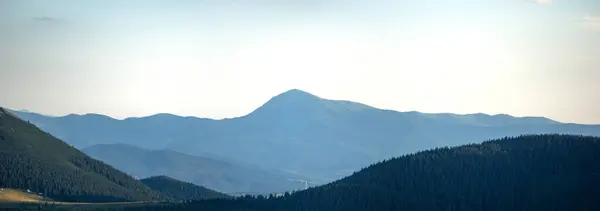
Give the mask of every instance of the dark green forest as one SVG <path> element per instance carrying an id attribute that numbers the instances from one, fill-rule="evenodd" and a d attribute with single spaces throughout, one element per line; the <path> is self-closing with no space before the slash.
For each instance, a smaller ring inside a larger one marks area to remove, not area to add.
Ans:
<path id="1" fill-rule="evenodd" d="M 6 188 L 27 189 L 59 201 L 79 202 L 142 201 L 160 199 L 159 195 L 137 180 L 101 162 L 87 156 L 71 146 L 43 131 L 31 124 L 22 120 L 0 107 L 0 187 Z"/>
<path id="2" fill-rule="evenodd" d="M 181 181 L 165 176 L 155 176 L 147 178 L 140 180 L 143 184 L 169 198 L 174 199 L 187 201 L 194 200 L 206 199 L 219 198 L 231 198 L 228 195 L 203 187 L 190 183 Z"/>
<path id="3" fill-rule="evenodd" d="M 600 138 L 564 135 L 528 135 L 451 148 L 440 148 L 399 157 L 374 164 L 352 175 L 333 183 L 277 198 L 262 197 L 244 197 L 233 199 L 219 199 L 196 201 L 190 203 L 140 207 L 120 208 L 124 210 L 184 210 L 259 211 L 321 211 L 412 210 L 434 211 L 440 210 L 600 210 Z"/>

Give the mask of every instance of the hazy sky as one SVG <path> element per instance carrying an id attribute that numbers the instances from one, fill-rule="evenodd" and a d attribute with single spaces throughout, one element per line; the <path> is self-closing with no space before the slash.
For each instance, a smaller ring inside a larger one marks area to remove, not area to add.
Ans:
<path id="1" fill-rule="evenodd" d="M 72 113 L 99 113 L 118 118 L 165 113 L 216 118 L 233 117 L 247 114 L 273 96 L 292 88 L 298 88 L 325 98 L 352 100 L 382 108 L 404 111 L 507 114 L 518 116 L 545 116 L 564 122 L 600 123 L 600 0 L 416 0 L 412 1 L 396 0 L 199 0 L 195 1 L 111 0 L 2 0 L 0 6 L 0 106 L 57 115 Z"/>

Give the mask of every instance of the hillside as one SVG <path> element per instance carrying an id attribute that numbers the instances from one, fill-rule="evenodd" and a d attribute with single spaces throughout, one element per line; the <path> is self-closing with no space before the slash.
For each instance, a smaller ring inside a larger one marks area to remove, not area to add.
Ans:
<path id="1" fill-rule="evenodd" d="M 303 188 L 302 184 L 287 180 L 295 177 L 293 175 L 279 174 L 263 170 L 258 167 L 245 165 L 202 156 L 193 156 L 169 150 L 150 150 L 124 144 L 106 144 L 102 145 L 96 145 L 81 150 L 88 155 L 104 162 L 118 169 L 138 178 L 143 178 L 160 175 L 165 175 L 180 180 L 189 182 L 226 193 L 270 193 Z"/>
<path id="2" fill-rule="evenodd" d="M 180 205 L 145 207 L 144 210 L 204 210 L 227 211 L 231 210 L 264 211 L 284 210 L 293 211 L 318 211 L 417 210 L 429 211 L 442 210 L 590 210 L 600 210 L 600 204 L 597 199 L 600 192 L 600 138 L 594 137 L 559 135 L 529 135 L 512 138 L 507 138 L 476 144 L 450 148 L 440 148 L 395 158 L 372 165 L 352 175 L 333 183 L 279 198 L 246 197 L 233 200 L 209 200 Z"/>
<path id="3" fill-rule="evenodd" d="M 229 198 L 230 196 L 215 191 L 210 189 L 174 179 L 169 177 L 163 176 L 156 176 L 139 180 L 143 183 L 148 187 L 170 198 L 174 199 L 187 201 L 192 200 L 208 199 L 219 198 Z"/>
<path id="4" fill-rule="evenodd" d="M 140 118 L 131 118 L 119 120 L 96 114 L 50 117 L 29 113 L 16 113 L 21 117 L 28 120 L 78 148 L 83 148 L 98 144 L 124 143 L 150 149 L 169 149 L 192 155 L 218 155 L 237 161 L 242 161 L 260 166 L 265 169 L 283 171 L 321 180 L 331 181 L 350 174 L 362 167 L 387 158 L 432 148 L 446 146 L 454 146 L 509 136 L 517 136 L 523 134 L 534 134 L 553 133 L 600 136 L 600 125 L 565 124 L 541 117 L 529 117 L 521 118 L 504 115 L 473 114 L 469 115 L 443 114 L 430 114 L 415 112 L 402 112 L 380 109 L 355 102 L 325 99 L 300 90 L 290 90 L 274 97 L 257 109 L 245 116 L 229 119 L 217 120 L 161 114 Z"/>
<path id="5" fill-rule="evenodd" d="M 58 139 L 39 129 L 35 126 L 16 117 L 0 107 L 0 188 L 30 189 L 33 193 L 40 193 L 53 199 L 61 201 L 85 201 L 89 202 L 108 201 L 153 200 L 158 198 L 157 194 L 140 182 L 108 165 L 89 157 Z"/>

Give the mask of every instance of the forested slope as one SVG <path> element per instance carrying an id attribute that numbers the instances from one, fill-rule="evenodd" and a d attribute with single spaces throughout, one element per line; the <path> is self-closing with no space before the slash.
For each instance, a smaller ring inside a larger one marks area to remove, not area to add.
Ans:
<path id="1" fill-rule="evenodd" d="M 140 181 L 150 188 L 170 198 L 174 199 L 187 201 L 192 200 L 208 199 L 219 198 L 231 198 L 231 196 L 203 187 L 190 183 L 181 181 L 165 176 L 156 176 L 147 178 Z"/>
<path id="2" fill-rule="evenodd" d="M 16 117 L 0 107 L 0 188 L 29 189 L 34 192 L 43 194 L 59 201 L 115 201 L 154 200 L 160 198 L 156 193 L 137 180 L 101 162 L 91 158 L 60 140 L 39 129 L 35 126 Z"/>
<path id="3" fill-rule="evenodd" d="M 232 200 L 223 199 L 199 201 L 187 204 L 177 204 L 155 207 L 146 207 L 145 210 L 253 210 L 322 211 L 395 210 L 527 210 L 600 210 L 600 202 L 597 198 L 600 194 L 600 138 L 580 136 L 558 135 L 529 135 L 452 148 L 443 148 L 426 151 L 396 158 L 372 165 L 348 177 L 330 184 L 278 198 L 249 197 Z"/>

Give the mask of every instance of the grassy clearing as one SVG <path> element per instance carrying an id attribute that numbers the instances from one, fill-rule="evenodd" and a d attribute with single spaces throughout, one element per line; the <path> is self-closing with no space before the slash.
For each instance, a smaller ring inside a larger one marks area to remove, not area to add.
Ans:
<path id="1" fill-rule="evenodd" d="M 10 189 L 4 188 L 0 190 L 0 203 L 35 203 L 46 202 L 53 201 L 50 199 L 36 194 L 14 189 Z"/>
<path id="2" fill-rule="evenodd" d="M 46 210 L 93 210 L 97 208 L 105 208 L 109 207 L 114 208 L 122 207 L 141 206 L 152 204 L 159 204 L 165 202 L 153 201 L 120 202 L 93 203 L 83 202 L 61 202 L 52 200 L 52 199 L 35 194 L 20 190 L 3 188 L 4 189 L 0 189 L 0 210 L 37 210 L 42 207 Z"/>

